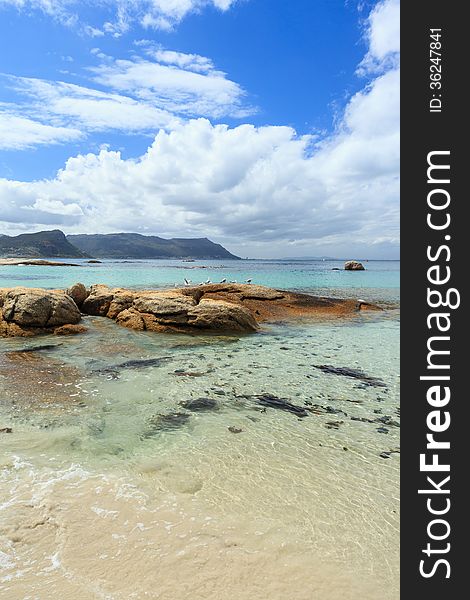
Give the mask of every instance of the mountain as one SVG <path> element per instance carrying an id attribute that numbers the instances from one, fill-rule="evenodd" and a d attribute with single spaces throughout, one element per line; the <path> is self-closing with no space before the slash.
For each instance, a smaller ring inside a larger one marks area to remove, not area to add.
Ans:
<path id="1" fill-rule="evenodd" d="M 232 254 L 219 244 L 214 243 L 206 238 L 187 239 L 181 238 L 165 239 L 155 236 L 148 236 L 132 233 L 118 233 L 114 234 L 84 234 L 67 236 L 67 240 L 81 251 L 98 258 L 110 258 L 125 259 L 132 258 L 139 259 L 164 258 L 168 259 L 175 258 L 210 259 L 236 259 L 240 258 Z"/>
<path id="2" fill-rule="evenodd" d="M 53 230 L 15 236 L 0 235 L 0 257 L 39 258 L 86 258 L 88 255 L 72 245 L 67 239 L 63 232 L 59 230 Z"/>

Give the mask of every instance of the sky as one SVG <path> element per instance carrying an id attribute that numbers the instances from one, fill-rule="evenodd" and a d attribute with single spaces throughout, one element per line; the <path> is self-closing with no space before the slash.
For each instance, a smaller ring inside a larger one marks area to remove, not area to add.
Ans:
<path id="1" fill-rule="evenodd" d="M 41 0 L 0 0 L 0 234 L 12 235 L 56 228 L 68 233 L 105 233 L 127 231 L 170 237 L 208 237 L 238 255 L 263 258 L 317 256 L 380 259 L 399 258 L 399 0 Z"/>

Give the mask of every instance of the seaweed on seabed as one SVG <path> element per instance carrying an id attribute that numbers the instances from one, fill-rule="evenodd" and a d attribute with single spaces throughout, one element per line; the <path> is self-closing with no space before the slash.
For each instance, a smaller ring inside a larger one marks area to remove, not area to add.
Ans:
<path id="1" fill-rule="evenodd" d="M 105 375 L 112 379 L 119 379 L 119 370 L 132 369 L 140 369 L 161 366 L 172 360 L 172 357 L 158 357 L 160 358 L 142 359 L 133 359 L 114 365 L 107 366 L 102 368 L 95 369 L 91 372 L 101 375 Z"/>
<path id="2" fill-rule="evenodd" d="M 301 418 L 308 416 L 309 412 L 306 408 L 292 403 L 286 399 L 279 398 L 271 394 L 258 394 L 254 395 L 243 395 L 238 397 L 249 399 L 254 399 L 258 405 L 268 408 L 272 408 L 281 410 L 292 413 Z"/>
<path id="3" fill-rule="evenodd" d="M 337 375 L 357 379 L 368 385 L 372 387 L 387 387 L 387 384 L 380 379 L 375 377 L 370 376 L 365 373 L 359 369 L 355 369 L 347 367 L 337 367 L 330 365 L 312 365 L 316 368 L 320 370 L 325 373 Z"/>
<path id="4" fill-rule="evenodd" d="M 177 412 L 176 413 L 160 414 L 154 415 L 148 419 L 147 423 L 148 425 L 147 429 L 142 433 L 141 438 L 146 439 L 165 431 L 174 431 L 186 425 L 190 419 L 189 413 Z"/>
<path id="5" fill-rule="evenodd" d="M 201 397 L 201 398 L 192 399 L 185 401 L 183 401 L 179 404 L 184 408 L 194 412 L 204 412 L 219 409 L 219 403 L 214 399 Z"/>

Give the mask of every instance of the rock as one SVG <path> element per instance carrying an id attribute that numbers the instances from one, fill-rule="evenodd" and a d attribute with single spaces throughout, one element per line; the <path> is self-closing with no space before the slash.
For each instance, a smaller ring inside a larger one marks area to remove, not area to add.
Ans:
<path id="1" fill-rule="evenodd" d="M 368 375 L 359 369 L 355 369 L 347 367 L 335 367 L 331 365 L 312 365 L 318 369 L 325 373 L 348 377 L 361 380 L 365 385 L 373 387 L 387 387 L 385 383 L 381 380 L 377 378 Z"/>
<path id="2" fill-rule="evenodd" d="M 203 300 L 196 306 L 188 311 L 188 323 L 193 327 L 200 329 L 207 329 L 223 331 L 250 332 L 258 330 L 258 325 L 252 313 L 246 308 L 224 301 L 207 299 L 209 300 Z"/>
<path id="3" fill-rule="evenodd" d="M 162 366 L 173 359 L 170 357 L 160 357 L 158 358 L 145 359 L 135 360 L 130 360 L 119 364 L 114 368 L 121 369 L 137 369 Z"/>
<path id="4" fill-rule="evenodd" d="M 194 412 L 203 412 L 213 410 L 218 410 L 219 408 L 218 402 L 216 400 L 209 398 L 197 398 L 184 401 L 179 404 L 184 408 Z"/>
<path id="5" fill-rule="evenodd" d="M 0 428 L 0 433 L 12 433 L 12 431 L 13 431 L 11 427 L 2 427 L 4 428 Z"/>
<path id="6" fill-rule="evenodd" d="M 352 260 L 353 261 L 347 261 L 344 266 L 344 269 L 347 270 L 357 271 L 361 271 L 365 270 L 364 266 L 360 262 Z"/>
<path id="7" fill-rule="evenodd" d="M 206 372 L 190 372 L 182 370 L 176 370 L 175 372 L 174 370 L 174 375 L 182 377 L 202 377 L 208 373 Z M 218 392 L 213 392 L 216 393 Z"/>
<path id="8" fill-rule="evenodd" d="M 55 327 L 69 324 L 74 325 L 80 321 L 81 317 L 79 309 L 73 300 L 63 292 L 58 291 L 23 288 L 13 288 L 1 294 L 0 303 L 1 308 L 0 317 L 0 335 L 20 335 L 27 336 L 42 333 L 53 332 Z"/>
<path id="9" fill-rule="evenodd" d="M 68 324 L 60 326 L 54 329 L 54 335 L 65 336 L 70 335 L 74 335 L 87 332 L 89 330 L 85 326 L 78 324 Z"/>
<path id="10" fill-rule="evenodd" d="M 66 294 L 73 299 L 77 306 L 80 308 L 88 296 L 90 294 L 84 284 L 80 283 L 77 283 L 72 286 L 66 290 Z"/>
<path id="11" fill-rule="evenodd" d="M 228 429 L 231 433 L 238 434 L 244 431 L 243 430 L 243 429 L 232 426 L 229 426 Z"/>
<path id="12" fill-rule="evenodd" d="M 148 428 L 142 437 L 147 438 L 151 437 L 163 431 L 172 431 L 178 429 L 186 424 L 189 420 L 191 418 L 189 414 L 185 413 L 171 413 L 167 414 L 161 414 L 151 417 L 148 421 Z"/>
<path id="13" fill-rule="evenodd" d="M 354 421 L 371 423 L 377 422 L 375 420 L 364 417 L 351 416 L 350 419 Z"/>
<path id="14" fill-rule="evenodd" d="M 305 417 L 309 414 L 307 410 L 303 407 L 292 404 L 288 400 L 276 397 L 267 393 L 262 395 L 255 395 L 254 397 L 260 406 L 278 409 L 290 412 L 300 417 Z"/>
<path id="15" fill-rule="evenodd" d="M 102 264 L 102 261 L 94 259 L 91 259 L 86 262 L 89 264 Z"/>
<path id="16" fill-rule="evenodd" d="M 139 312 L 151 314 L 164 321 L 165 319 L 169 323 L 178 324 L 182 322 L 187 322 L 187 317 L 188 311 L 196 305 L 196 301 L 193 297 L 173 292 L 157 292 L 157 293 L 136 298 L 133 304 L 133 308 Z"/>
<path id="17" fill-rule="evenodd" d="M 377 432 L 384 434 L 388 434 L 389 432 L 389 430 L 383 427 L 379 427 L 378 429 L 377 427 Z"/>
<path id="18" fill-rule="evenodd" d="M 111 318 L 124 327 L 140 331 L 190 333 L 204 332 L 229 333 L 248 333 L 257 331 L 263 321 L 283 321 L 290 318 L 305 317 L 352 315 L 362 310 L 381 310 L 380 307 L 353 299 L 349 300 L 320 297 L 244 284 L 214 284 L 170 290 L 150 291 L 136 291 L 117 288 L 112 289 L 104 285 L 93 285 L 88 293 L 83 284 L 76 284 L 64 292 L 60 291 L 16 289 L 0 290 L 0 336 L 25 335 L 53 332 L 50 328 L 76 324 L 80 319 L 79 307 L 84 314 Z"/>
<path id="19" fill-rule="evenodd" d="M 17 354 L 26 354 L 34 352 L 43 351 L 47 351 L 54 350 L 62 346 L 61 342 L 58 344 L 48 344 L 35 346 L 24 348 L 17 350 L 13 351 Z"/>
<path id="20" fill-rule="evenodd" d="M 119 364 L 93 370 L 93 373 L 109 376 L 113 379 L 118 379 L 120 371 L 127 369 L 141 369 L 162 366 L 173 359 L 170 357 L 159 357 L 161 358 L 141 359 L 131 360 L 120 363 Z"/>
<path id="21" fill-rule="evenodd" d="M 112 301 L 113 301 L 115 295 L 108 286 L 98 284 L 91 286 L 90 293 L 84 301 L 81 307 L 84 313 L 91 315 L 102 316 L 106 316 Z"/>
<path id="22" fill-rule="evenodd" d="M 118 295 L 114 295 L 113 299 L 110 304 L 106 315 L 108 318 L 115 319 L 120 315 L 120 313 L 131 308 L 134 300 L 134 295 L 129 293 L 123 293 Z"/>
<path id="23" fill-rule="evenodd" d="M 345 423 L 343 422 L 345 421 L 329 421 L 324 425 L 329 429 L 335 429 L 335 430 L 339 429 L 339 426 Z"/>
<path id="24" fill-rule="evenodd" d="M 120 325 L 127 328 L 132 329 L 139 331 L 142 331 L 146 329 L 145 323 L 143 318 L 141 314 L 137 311 L 132 309 L 126 309 L 119 313 L 116 318 L 116 322 Z"/>
<path id="25" fill-rule="evenodd" d="M 400 428 L 400 423 L 395 420 L 390 417 L 392 416 L 383 416 L 381 417 L 376 419 L 376 422 L 380 422 L 386 425 L 394 427 Z"/>

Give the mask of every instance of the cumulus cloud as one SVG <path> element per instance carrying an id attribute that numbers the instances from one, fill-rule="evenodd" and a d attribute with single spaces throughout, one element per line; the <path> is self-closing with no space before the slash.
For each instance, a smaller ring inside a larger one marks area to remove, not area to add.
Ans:
<path id="1" fill-rule="evenodd" d="M 359 66 L 358 72 L 364 74 L 382 71 L 388 68 L 394 68 L 398 67 L 400 47 L 400 0 L 384 0 L 376 5 L 370 14 L 368 18 L 365 30 L 365 36 L 367 40 L 369 48 L 368 52 Z"/>
<path id="2" fill-rule="evenodd" d="M 380 238 L 390 243 L 396 243 L 396 196 L 399 185 L 383 155 L 389 151 L 388 135 L 373 137 L 358 130 L 355 142 L 343 150 L 353 132 L 344 133 L 343 143 L 333 141 L 312 152 L 310 136 L 299 137 L 288 127 L 268 127 L 212 125 L 208 120 L 198 119 L 180 125 L 170 132 L 160 131 L 149 150 L 137 160 L 124 160 L 119 153 L 107 150 L 70 159 L 55 179 L 24 184 L 19 188 L 16 182 L 0 181 L 0 206 L 9 201 L 10 211 L 21 222 L 23 214 L 34 208 L 38 198 L 42 198 L 42 208 L 49 202 L 49 210 L 37 215 L 38 223 L 50 223 L 54 214 L 59 216 L 57 223 L 64 223 L 64 211 L 59 202 L 79 206 L 82 212 L 67 213 L 68 231 L 96 231 L 98 222 L 100 231 L 132 230 L 170 236 L 207 236 L 230 243 L 233 248 L 258 248 L 258 253 L 295 241 L 299 247 L 311 243 L 330 245 L 344 238 L 352 242 L 366 239 L 373 242 Z M 356 155 L 365 151 L 370 142 L 375 147 L 362 162 Z M 351 162 L 351 172 L 337 171 Z M 367 108 L 367 94 L 361 107 Z"/>
<path id="3" fill-rule="evenodd" d="M 69 25 L 75 25 L 81 22 L 84 33 L 93 36 L 101 35 L 105 33 L 118 37 L 128 30 L 135 23 L 148 28 L 166 30 L 170 30 L 189 14 L 210 7 L 223 11 L 227 10 L 238 0 L 94 0 L 0 0 L 0 7 L 12 6 L 24 12 L 38 10 Z M 110 20 L 103 23 L 99 28 L 83 22 L 81 18 L 81 13 L 86 11 L 89 6 L 99 6 L 108 11 Z"/>
<path id="4" fill-rule="evenodd" d="M 120 153 L 105 148 L 98 154 L 80 155 L 69 159 L 55 178 L 34 182 L 0 181 L 0 219 L 7 228 L 20 230 L 24 223 L 34 224 L 36 230 L 49 225 L 60 226 L 68 232 L 90 232 L 135 231 L 166 236 L 207 236 L 226 245 L 240 255 L 273 256 L 320 254 L 379 256 L 396 256 L 398 247 L 399 147 L 399 66 L 386 58 L 397 53 L 391 42 L 373 45 L 372 40 L 387 40 L 389 35 L 383 28 L 382 10 L 388 12 L 396 0 L 387 0 L 376 7 L 367 23 L 370 46 L 368 55 L 382 61 L 382 67 L 348 103 L 335 132 L 322 139 L 309 135 L 300 136 L 290 127 L 275 126 L 257 127 L 246 124 L 235 127 L 215 125 L 205 118 L 181 120 L 170 129 L 160 130 L 146 152 L 137 159 L 123 159 Z M 123 92 L 138 87 L 135 63 L 119 65 L 112 61 L 109 68 L 93 72 L 95 77 L 108 79 L 108 84 Z M 199 57 L 152 49 L 160 54 L 158 63 L 198 74 L 211 72 L 214 66 Z M 146 99 L 154 97 L 152 78 L 142 91 Z"/>

